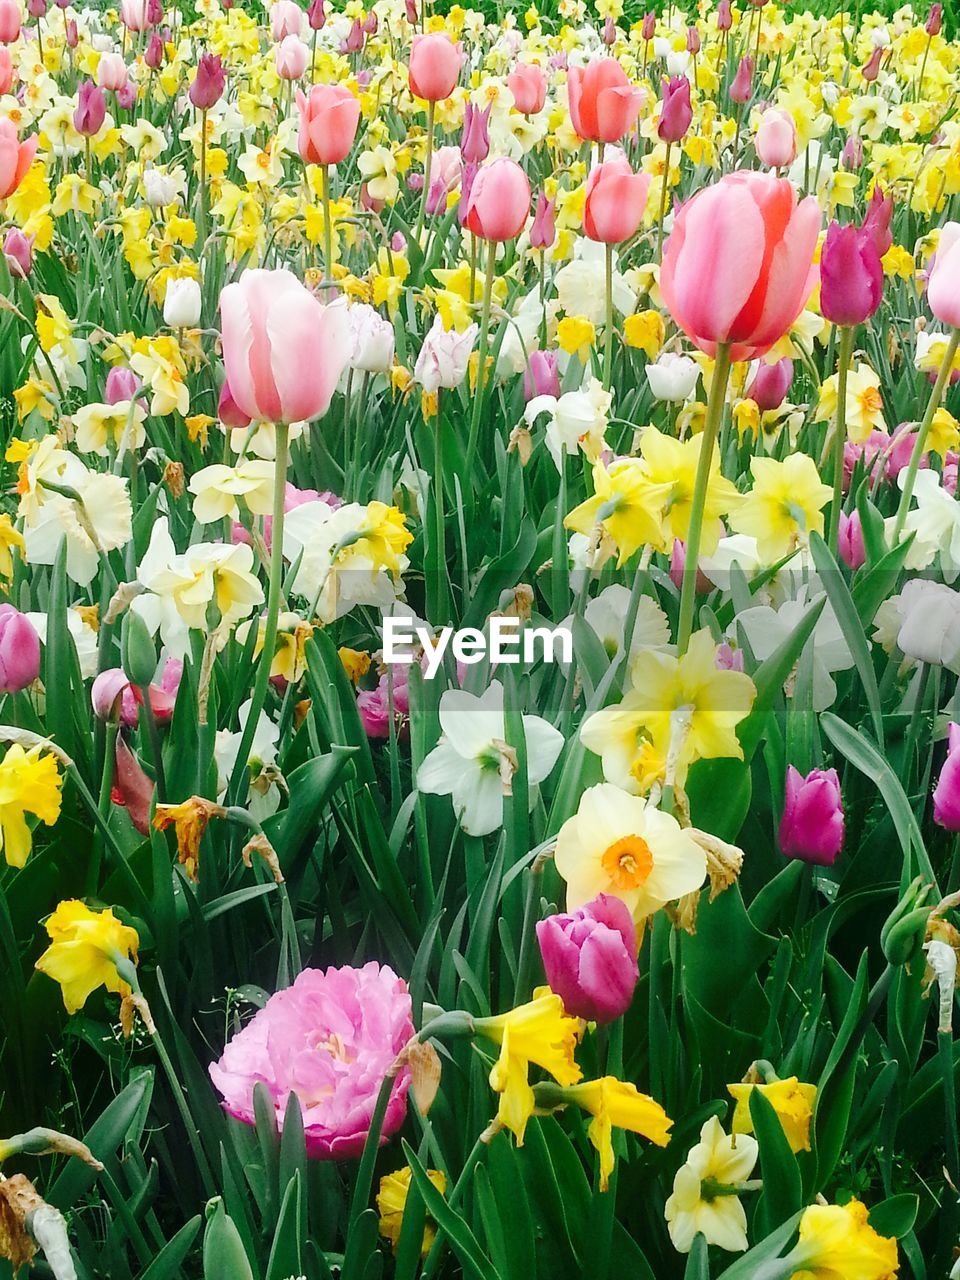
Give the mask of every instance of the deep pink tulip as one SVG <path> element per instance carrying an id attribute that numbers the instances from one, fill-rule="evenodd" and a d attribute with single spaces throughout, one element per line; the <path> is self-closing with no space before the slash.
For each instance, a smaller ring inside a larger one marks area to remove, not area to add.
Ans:
<path id="1" fill-rule="evenodd" d="M 781 850 L 786 857 L 824 866 L 832 866 L 844 846 L 844 817 L 839 779 L 835 769 L 814 769 L 805 777 L 791 764 L 787 772 L 784 809 L 778 836 Z"/>
<path id="2" fill-rule="evenodd" d="M 467 163 L 480 163 L 486 159 L 490 149 L 488 125 L 492 108 L 492 103 L 482 110 L 469 101 L 465 106 L 464 122 L 460 146 L 460 150 L 463 161 Z"/>
<path id="3" fill-rule="evenodd" d="M 220 296 L 223 356 L 226 374 L 236 406 L 252 420 L 287 423 L 311 420 L 325 413 L 352 349 L 346 309 L 339 303 L 323 306 L 289 270 L 245 270 L 237 281 L 224 287 Z"/>
<path id="4" fill-rule="evenodd" d="M 189 99 L 195 108 L 205 111 L 211 109 L 222 97 L 225 85 L 225 74 L 220 56 L 204 53 L 199 59 L 195 76 L 189 90 Z"/>
<path id="5" fill-rule="evenodd" d="M 461 50 L 445 34 L 437 32 L 415 36 L 412 42 L 408 64 L 408 75 L 410 91 L 416 97 L 426 101 L 442 101 L 451 95 L 458 81 L 463 60 Z"/>
<path id="6" fill-rule="evenodd" d="M 46 16 L 47 10 L 47 5 L 46 0 L 27 0 L 27 10 L 30 16 L 38 20 Z"/>
<path id="7" fill-rule="evenodd" d="M 547 981 L 552 991 L 560 996 L 566 1012 L 602 1025 L 622 1016 L 630 1007 L 639 977 L 636 931 L 630 912 L 618 897 L 602 894 L 572 913 L 555 914 L 537 923 L 536 931 Z"/>
<path id="8" fill-rule="evenodd" d="M 678 142 L 684 137 L 692 121 L 692 110 L 690 98 L 690 84 L 684 75 L 663 80 L 663 93 L 661 109 L 657 132 L 661 140 L 668 142 Z"/>
<path id="9" fill-rule="evenodd" d="M 358 712 L 367 736 L 374 740 L 386 740 L 390 735 L 390 717 L 391 695 L 389 677 L 385 674 L 380 677 L 376 689 L 359 690 L 356 696 Z M 409 690 L 407 680 L 407 668 L 395 664 L 393 671 L 392 701 L 395 729 L 400 740 L 405 740 L 409 732 Z"/>
<path id="10" fill-rule="evenodd" d="M 948 729 L 948 753 L 933 793 L 934 809 L 934 819 L 937 824 L 952 832 L 960 832 L 960 724 L 950 722 Z"/>
<path id="11" fill-rule="evenodd" d="M 859 514 L 855 509 L 849 516 L 844 512 L 840 512 L 840 519 L 838 535 L 838 551 L 841 558 L 851 569 L 855 570 L 859 568 L 865 563 L 866 555 L 863 532 Z"/>
<path id="12" fill-rule="evenodd" d="M 0 43 L 9 44 L 16 42 L 20 34 L 22 23 L 22 12 L 18 0 L 0 0 Z"/>
<path id="13" fill-rule="evenodd" d="M 749 101 L 753 91 L 752 86 L 754 66 L 753 57 L 746 55 L 741 58 L 736 75 L 730 87 L 729 96 L 732 102 L 743 104 Z"/>
<path id="14" fill-rule="evenodd" d="M 927 285 L 927 297 L 930 308 L 935 317 L 948 327 L 960 327 L 960 223 L 951 221 L 944 224 L 941 229 L 936 252 Z"/>
<path id="15" fill-rule="evenodd" d="M 33 135 L 22 142 L 19 139 L 16 126 L 9 118 L 2 118 L 0 122 L 0 199 L 5 199 L 16 191 L 33 162 L 38 144 L 38 135 Z"/>
<path id="16" fill-rule="evenodd" d="M 325 0 L 312 0 L 307 11 L 308 24 L 312 30 L 317 31 L 323 29 L 326 23 L 326 17 Z"/>
<path id="17" fill-rule="evenodd" d="M 355 138 L 360 116 L 360 102 L 345 86 L 337 84 L 313 85 L 306 96 L 298 90 L 296 98 L 300 121 L 298 139 L 299 152 L 304 162 L 324 165 L 341 163 L 349 153 Z"/>
<path id="18" fill-rule="evenodd" d="M 591 62 L 585 67 L 570 67 L 567 74 L 567 90 L 569 111 L 573 127 L 579 137 L 587 141 L 614 143 L 620 141 L 636 122 L 643 99 L 642 92 L 631 83 L 619 62 L 613 58 L 601 58 Z"/>
<path id="19" fill-rule="evenodd" d="M 863 230 L 870 235 L 875 242 L 878 254 L 883 258 L 893 243 L 893 237 L 890 229 L 894 208 L 892 195 L 884 193 L 883 189 L 877 183 L 869 202 L 862 225 Z"/>
<path id="20" fill-rule="evenodd" d="M 556 204 L 555 199 L 548 199 L 542 190 L 538 194 L 533 223 L 530 232 L 530 244 L 535 249 L 543 250 L 552 247 L 556 237 L 555 208 Z"/>
<path id="21" fill-rule="evenodd" d="M 820 263 L 821 311 L 824 317 L 836 324 L 845 326 L 856 325 L 871 317 L 880 305 L 883 285 L 883 271 L 875 240 L 871 234 L 852 224 L 841 226 L 835 221 L 830 224 L 822 247 Z"/>
<path id="22" fill-rule="evenodd" d="M 114 779 L 111 794 L 112 802 L 126 810 L 136 830 L 145 836 L 150 834 L 150 810 L 155 784 L 146 774 L 136 756 L 120 733 L 116 738 Z"/>
<path id="23" fill-rule="evenodd" d="M 25 278 L 29 275 L 33 262 L 33 246 L 35 235 L 25 235 L 20 229 L 13 227 L 6 234 L 3 244 L 3 251 L 11 274 L 20 278 Z"/>
<path id="24" fill-rule="evenodd" d="M 673 228 L 664 248 L 660 279 L 661 292 L 673 318 L 702 351 L 714 356 L 718 343 L 730 343 L 733 361 L 762 356 L 784 335 L 799 315 L 817 280 L 813 259 L 820 223 L 820 209 L 814 196 L 799 201 L 790 182 L 765 173 L 741 170 L 698 192 L 675 213 Z"/>
<path id="25" fill-rule="evenodd" d="M 519 63 L 507 77 L 507 85 L 513 97 L 516 108 L 521 114 L 531 116 L 539 113 L 544 106 L 547 87 L 547 78 L 542 69 L 535 65 Z"/>
<path id="26" fill-rule="evenodd" d="M 530 353 L 524 375 L 524 397 L 528 402 L 537 396 L 547 395 L 559 398 L 561 390 L 558 368 L 559 353 L 555 351 L 547 351 L 535 350 Z"/>
<path id="27" fill-rule="evenodd" d="M 102 128 L 106 113 L 106 101 L 103 89 L 91 81 L 83 81 L 78 88 L 78 104 L 73 114 L 73 122 L 77 132 L 86 137 L 94 137 Z"/>
<path id="28" fill-rule="evenodd" d="M 942 17 L 943 7 L 941 3 L 934 3 L 931 6 L 925 26 L 926 33 L 931 37 L 938 35 L 942 27 Z"/>
<path id="29" fill-rule="evenodd" d="M 862 69 L 861 73 L 863 79 L 869 83 L 875 81 L 878 77 L 880 65 L 884 49 L 880 46 L 876 46 L 873 51 L 868 61 Z"/>
<path id="30" fill-rule="evenodd" d="M 14 693 L 23 690 L 39 677 L 40 666 L 40 643 L 38 634 L 26 616 L 9 604 L 0 604 L 0 693 Z"/>
<path id="31" fill-rule="evenodd" d="M 157 32 L 151 32 L 144 55 L 144 63 L 152 70 L 159 70 L 163 63 L 165 51 L 163 39 Z"/>
<path id="32" fill-rule="evenodd" d="M 788 111 L 769 107 L 762 115 L 755 137 L 755 147 L 757 155 L 762 164 L 773 169 L 788 167 L 795 161 L 797 153 L 797 130 L 792 116 Z"/>
<path id="33" fill-rule="evenodd" d="M 487 241 L 501 242 L 513 239 L 521 233 L 529 214 L 531 195 L 528 179 L 518 163 L 506 157 L 500 157 L 480 166 L 473 180 L 467 201 L 464 226 L 474 234 Z"/>
<path id="34" fill-rule="evenodd" d="M 762 412 L 772 411 L 780 407 L 784 400 L 792 382 L 794 374 L 794 367 L 792 359 L 785 357 L 772 364 L 761 361 L 746 391 L 746 396 L 754 401 Z"/>
<path id="35" fill-rule="evenodd" d="M 652 177 L 647 173 L 638 174 L 634 172 L 625 156 L 621 153 L 592 169 L 587 182 L 583 223 L 585 235 L 593 241 L 609 244 L 619 244 L 633 236 L 638 229 L 643 216 Z"/>
<path id="36" fill-rule="evenodd" d="M 407 22 L 414 27 L 419 26 L 419 12 L 416 0 L 405 0 L 405 14 Z"/>

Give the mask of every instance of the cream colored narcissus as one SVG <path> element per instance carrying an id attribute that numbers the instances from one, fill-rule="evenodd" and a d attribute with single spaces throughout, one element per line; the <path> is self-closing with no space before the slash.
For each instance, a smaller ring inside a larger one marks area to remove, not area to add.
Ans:
<path id="1" fill-rule="evenodd" d="M 758 1158 L 759 1146 L 755 1138 L 743 1134 L 727 1135 L 715 1115 L 702 1126 L 699 1142 L 691 1150 L 675 1176 L 672 1193 L 666 1202 L 664 1210 L 671 1241 L 678 1252 L 689 1253 L 697 1233 L 702 1234 L 708 1243 L 731 1252 L 742 1252 L 748 1248 L 746 1212 L 737 1192 L 750 1177 Z"/>

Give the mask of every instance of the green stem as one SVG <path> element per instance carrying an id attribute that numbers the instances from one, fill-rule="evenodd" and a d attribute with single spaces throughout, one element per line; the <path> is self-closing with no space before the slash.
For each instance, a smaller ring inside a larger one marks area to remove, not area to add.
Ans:
<path id="1" fill-rule="evenodd" d="M 717 346 L 715 361 L 695 481 L 682 582 L 678 624 L 678 653 L 682 656 L 686 651 L 692 630 L 695 603 L 697 574 L 704 510 L 714 450 L 723 414 L 727 384 L 731 365 L 729 344 L 722 343 Z"/>
<path id="2" fill-rule="evenodd" d="M 419 247 L 420 237 L 424 223 L 429 192 L 432 162 L 433 139 L 436 103 L 430 100 L 427 111 L 427 123 L 426 146 L 424 166 L 424 182 L 414 238 Z"/>
<path id="3" fill-rule="evenodd" d="M 478 347 L 477 383 L 474 397 L 466 460 L 466 484 L 472 484 L 472 475 L 478 439 L 485 384 L 486 363 L 496 255 L 496 243 L 490 240 L 487 245 L 487 258 Z"/>
<path id="4" fill-rule="evenodd" d="M 925 411 L 909 463 L 894 526 L 892 542 L 894 548 L 899 542 L 909 508 L 920 460 L 925 450 L 927 439 L 934 415 L 939 405 L 950 376 L 960 340 L 960 328 L 954 328 L 951 333 L 947 348 Z"/>
<path id="5" fill-rule="evenodd" d="M 846 397 L 848 377 L 856 326 L 840 326 L 837 383 L 837 406 L 835 428 L 833 472 L 833 493 L 828 541 L 831 549 L 836 555 L 842 502 L 842 489 L 844 466 L 844 448 L 846 441 Z"/>
<path id="6" fill-rule="evenodd" d="M 442 389 L 438 388 L 434 437 L 434 463 L 432 483 L 432 495 L 434 511 L 434 526 L 435 552 L 432 570 L 428 568 L 427 590 L 429 598 L 434 602 L 428 616 L 439 624 L 445 623 L 448 603 L 445 548 L 446 542 L 444 500 L 444 482 L 442 420 Z"/>
<path id="7" fill-rule="evenodd" d="M 668 141 L 666 147 L 665 165 L 658 217 L 657 246 L 656 259 L 659 263 L 662 259 L 663 231 L 669 187 L 670 162 L 672 142 Z"/>
<path id="8" fill-rule="evenodd" d="M 270 571 L 264 640 L 256 675 L 249 712 L 243 730 L 241 740 L 228 791 L 232 804 L 242 805 L 246 797 L 248 780 L 247 773 L 249 755 L 256 729 L 266 696 L 270 670 L 275 650 L 282 587 L 284 502 L 288 457 L 289 425 L 278 421 L 275 427 L 276 435 L 275 486 L 274 491 Z"/>
<path id="9" fill-rule="evenodd" d="M 329 166 L 325 164 L 321 166 L 321 183 L 324 229 L 324 249 L 325 287 L 329 291 L 333 283 L 333 253 L 332 230 L 330 210 L 330 183 Z"/>
<path id="10" fill-rule="evenodd" d="M 604 390 L 609 391 L 612 379 L 614 311 L 613 302 L 613 248 L 612 244 L 605 244 L 605 280 L 606 300 L 604 377 L 603 382 Z"/>
<path id="11" fill-rule="evenodd" d="M 115 749 L 119 728 L 119 720 L 109 720 L 106 725 L 102 774 L 97 810 L 105 826 L 109 820 L 115 761 Z M 98 886 L 104 843 L 103 832 L 98 828 L 95 833 L 93 854 L 87 876 L 88 891 L 91 895 L 95 893 Z"/>
<path id="12" fill-rule="evenodd" d="M 206 166 L 206 131 L 207 111 L 201 109 L 200 171 L 200 234 L 198 238 L 199 244 L 198 257 L 202 252 L 206 233 L 207 213 Z"/>

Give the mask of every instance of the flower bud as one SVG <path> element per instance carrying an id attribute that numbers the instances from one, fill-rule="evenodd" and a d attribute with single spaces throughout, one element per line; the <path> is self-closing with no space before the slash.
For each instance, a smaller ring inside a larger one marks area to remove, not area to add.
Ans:
<path id="1" fill-rule="evenodd" d="M 618 897 L 601 894 L 571 914 L 555 914 L 537 924 L 536 931 L 548 983 L 555 994 L 560 995 L 566 1012 L 598 1023 L 608 1023 L 623 1015 L 630 1006 L 638 980 L 636 929 L 628 909 Z"/>
<path id="2" fill-rule="evenodd" d="M 865 563 L 866 555 L 863 533 L 859 512 L 855 511 L 849 515 L 841 511 L 838 535 L 838 551 L 842 559 L 850 568 L 855 570 L 859 568 Z"/>
<path id="3" fill-rule="evenodd" d="M 792 383 L 794 372 L 794 366 L 791 358 L 785 357 L 771 365 L 761 360 L 745 394 L 754 401 L 762 413 L 780 408 Z"/>
<path id="4" fill-rule="evenodd" d="M 835 221 L 830 224 L 822 247 L 820 266 L 821 290 L 821 311 L 824 317 L 839 325 L 850 326 L 859 324 L 874 314 L 881 301 L 883 285 L 883 270 L 873 233 L 851 224 L 841 226 Z"/>
<path id="5" fill-rule="evenodd" d="M 122 631 L 122 644 L 123 668 L 128 674 L 132 684 L 142 687 L 149 685 L 157 666 L 157 657 L 154 642 L 143 619 L 131 609 L 124 616 Z"/>
<path id="6" fill-rule="evenodd" d="M 559 356 L 559 352 L 534 350 L 530 353 L 526 370 L 524 372 L 524 397 L 527 402 L 537 396 L 548 395 L 560 398 L 561 388 L 557 366 Z"/>
<path id="7" fill-rule="evenodd" d="M 689 81 L 682 75 L 663 82 L 663 98 L 658 126 L 658 135 L 661 140 L 668 142 L 679 142 L 688 131 L 692 120 L 692 112 Z"/>
<path id="8" fill-rule="evenodd" d="M 948 729 L 948 753 L 933 793 L 934 811 L 934 821 L 940 826 L 951 832 L 960 832 L 960 724 L 951 722 Z"/>
<path id="9" fill-rule="evenodd" d="M 199 58 L 196 74 L 190 86 L 188 96 L 193 106 L 201 110 L 210 110 L 220 99 L 224 91 L 225 83 L 225 74 L 220 56 L 206 53 Z"/>
<path id="10" fill-rule="evenodd" d="M 931 5 L 924 31 L 931 37 L 938 35 L 941 32 L 943 7 L 941 3 L 935 3 Z"/>
<path id="11" fill-rule="evenodd" d="M 38 634 L 26 616 L 9 604 L 0 604 L 0 693 L 14 693 L 23 690 L 38 678 L 40 667 L 40 643 Z"/>
<path id="12" fill-rule="evenodd" d="M 792 764 L 787 772 L 784 810 L 779 829 L 779 844 L 784 856 L 819 865 L 832 866 L 843 847 L 844 837 L 844 817 L 839 779 L 835 769 L 824 770 L 814 769 L 804 778 Z"/>
<path id="13" fill-rule="evenodd" d="M 182 328 L 195 326 L 199 323 L 202 303 L 200 285 L 195 279 L 188 277 L 178 279 L 171 277 L 168 281 L 165 296 L 163 312 L 165 324 L 171 328 Z"/>
<path id="14" fill-rule="evenodd" d="M 78 88 L 78 104 L 73 114 L 73 123 L 78 133 L 85 137 L 93 137 L 98 133 L 104 122 L 106 111 L 106 104 L 104 90 L 90 81 L 84 81 Z"/>
<path id="15" fill-rule="evenodd" d="M 3 244 L 3 249 L 11 275 L 21 278 L 25 278 L 29 275 L 33 261 L 33 248 L 34 236 L 25 234 L 14 226 L 6 234 Z"/>
<path id="16" fill-rule="evenodd" d="M 129 368 L 122 366 L 113 366 L 106 377 L 104 396 L 105 402 L 112 405 L 124 401 L 131 401 L 136 397 L 141 388 L 141 382 L 137 375 Z"/>
<path id="17" fill-rule="evenodd" d="M 116 722 L 121 715 L 124 693 L 130 687 L 128 678 L 120 667 L 105 670 L 96 676 L 91 689 L 91 703 L 94 714 L 99 720 Z"/>
<path id="18" fill-rule="evenodd" d="M 731 101 L 742 104 L 748 102 L 752 94 L 752 83 L 754 67 L 753 57 L 746 55 L 741 58 L 736 75 L 730 87 L 729 94 Z"/>

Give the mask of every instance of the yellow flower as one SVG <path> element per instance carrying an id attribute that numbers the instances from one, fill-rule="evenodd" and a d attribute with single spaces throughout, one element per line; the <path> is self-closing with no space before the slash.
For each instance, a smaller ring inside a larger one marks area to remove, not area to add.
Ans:
<path id="1" fill-rule="evenodd" d="M 380 1235 L 389 1241 L 396 1252 L 401 1232 L 405 1207 L 411 1184 L 412 1172 L 408 1166 L 398 1171 L 381 1177 L 376 1206 L 380 1215 L 379 1228 Z M 435 1225 L 429 1219 L 425 1222 L 420 1256 L 426 1256 L 433 1244 L 436 1233 Z M 442 1195 L 446 1193 L 447 1183 L 444 1173 L 437 1170 L 427 1170 L 427 1175 L 431 1183 Z"/>
<path id="2" fill-rule="evenodd" d="M 313 635 L 313 626 L 299 617 L 296 613 L 280 613 L 278 620 L 278 629 L 274 654 L 270 670 L 271 679 L 281 677 L 289 683 L 298 683 L 306 668 L 305 644 Z M 260 617 L 258 625 L 258 632 L 254 648 L 254 658 L 258 657 L 262 651 L 266 632 L 266 617 Z M 238 628 L 236 638 L 241 644 L 246 645 L 252 623 L 247 623 Z"/>
<path id="3" fill-rule="evenodd" d="M 32 814 L 49 826 L 56 824 L 60 814 L 62 778 L 54 754 L 43 754 L 39 745 L 26 750 L 15 742 L 8 749 L 0 765 L 0 844 L 8 864 L 17 868 L 23 868 L 32 847 L 32 839 L 25 815 Z"/>
<path id="4" fill-rule="evenodd" d="M 675 538 L 685 542 L 688 536 L 693 496 L 703 437 L 699 435 L 682 442 L 650 426 L 644 431 L 641 439 L 640 452 L 646 464 L 647 476 L 652 483 L 666 489 L 663 505 L 663 531 L 668 544 Z M 732 511 L 740 498 L 736 487 L 721 474 L 719 452 L 714 449 L 704 503 L 701 551 L 706 555 L 713 554 L 724 531 L 722 517 Z"/>
<path id="5" fill-rule="evenodd" d="M 22 558 L 25 558 L 25 542 L 23 536 L 13 525 L 11 518 L 8 514 L 0 514 L 0 577 L 10 581 L 13 574 L 13 563 L 12 548 L 16 549 Z"/>
<path id="6" fill-rule="evenodd" d="M 557 342 L 561 349 L 568 354 L 578 354 L 582 363 L 586 364 L 595 342 L 596 333 L 593 323 L 584 316 L 565 316 L 559 323 L 557 329 Z"/>
<path id="7" fill-rule="evenodd" d="M 184 380 L 185 368 L 178 344 L 174 338 L 159 336 L 147 341 L 144 348 L 135 352 L 130 361 L 131 367 L 153 391 L 150 413 L 156 416 L 163 416 L 175 411 L 181 415 L 186 415 L 189 405 L 189 392 Z"/>
<path id="8" fill-rule="evenodd" d="M 223 807 L 196 794 L 180 804 L 157 804 L 153 824 L 156 829 L 162 831 L 173 825 L 175 829 L 179 860 L 184 866 L 187 876 L 195 882 L 198 877 L 199 848 L 202 837 L 211 818 L 225 816 L 226 812 Z"/>
<path id="9" fill-rule="evenodd" d="M 706 854 L 673 816 L 610 783 L 604 783 L 588 788 L 581 797 L 577 813 L 565 821 L 557 837 L 555 866 L 566 884 L 566 908 L 573 911 L 602 893 L 620 898 L 638 923 L 668 903 L 700 888 L 706 876 Z M 585 733 L 583 742 L 591 747 L 596 739 Z"/>
<path id="10" fill-rule="evenodd" d="M 109 454 L 108 445 L 116 450 L 123 442 L 128 449 L 139 449 L 145 441 L 146 435 L 143 425 L 146 416 L 145 410 L 139 401 L 120 401 L 114 404 L 96 403 L 84 406 L 74 413 L 74 424 L 76 428 L 76 446 L 82 452 L 94 452 L 105 457 Z"/>
<path id="11" fill-rule="evenodd" d="M 40 294 L 37 298 L 36 327 L 40 346 L 46 354 L 56 347 L 61 346 L 72 356 L 76 354 L 71 340 L 74 324 L 67 315 L 59 299 L 50 294 Z"/>
<path id="12" fill-rule="evenodd" d="M 621 1081 L 612 1075 L 577 1085 L 564 1091 L 565 1098 L 591 1114 L 593 1118 L 588 1128 L 588 1137 L 600 1156 L 600 1191 L 606 1192 L 615 1163 L 612 1139 L 612 1128 L 626 1129 L 645 1137 L 662 1148 L 669 1143 L 672 1122 L 660 1104 L 650 1097 L 639 1092 L 632 1083 Z"/>
<path id="13" fill-rule="evenodd" d="M 904 280 L 910 280 L 913 276 L 916 268 L 913 256 L 907 249 L 894 243 L 886 252 L 881 260 L 884 272 L 887 276 L 897 276 Z"/>
<path id="14" fill-rule="evenodd" d="M 18 421 L 22 422 L 34 410 L 38 411 L 41 417 L 47 421 L 52 421 L 55 409 L 56 394 L 52 385 L 44 380 L 30 377 L 23 386 L 13 391 L 14 399 L 17 405 Z"/>
<path id="15" fill-rule="evenodd" d="M 935 412 L 932 420 L 927 442 L 929 449 L 945 459 L 947 451 L 956 450 L 960 444 L 960 424 L 954 416 L 944 407 L 940 407 Z"/>
<path id="16" fill-rule="evenodd" d="M 885 425 L 879 377 L 868 365 L 861 363 L 848 370 L 846 393 L 845 415 L 847 436 L 853 443 L 864 443 L 874 429 L 883 429 Z M 834 374 L 822 383 L 815 421 L 821 422 L 834 420 L 837 411 L 838 385 L 839 374 Z"/>
<path id="17" fill-rule="evenodd" d="M 61 217 L 70 212 L 90 216 L 94 213 L 102 198 L 101 192 L 78 175 L 69 173 L 59 182 L 54 195 L 51 210 L 54 217 Z"/>
<path id="18" fill-rule="evenodd" d="M 753 458 L 750 464 L 755 483 L 731 518 L 734 531 L 756 538 L 760 556 L 768 563 L 774 563 L 807 541 L 811 530 L 823 535 L 824 525 L 823 508 L 832 496 L 832 490 L 821 481 L 814 460 L 801 452 L 787 456 L 782 462 L 771 458 Z"/>
<path id="19" fill-rule="evenodd" d="M 682 1253 L 690 1252 L 696 1235 L 702 1232 L 708 1244 L 730 1251 L 743 1251 L 748 1247 L 746 1214 L 737 1192 L 742 1190 L 754 1167 L 759 1153 L 758 1143 L 753 1137 L 726 1135 L 715 1115 L 702 1126 L 699 1142 L 692 1149 L 675 1176 L 672 1193 L 665 1204 L 664 1211 L 670 1237 L 675 1249 Z"/>
<path id="20" fill-rule="evenodd" d="M 404 514 L 395 506 L 388 507 L 384 502 L 375 501 L 368 504 L 365 514 L 346 551 L 370 559 L 375 567 L 385 567 L 396 575 L 400 570 L 399 558 L 413 540 L 413 534 L 407 529 Z"/>
<path id="21" fill-rule="evenodd" d="M 101 986 L 120 995 L 130 995 L 130 987 L 118 976 L 117 960 L 131 960 L 136 963 L 139 940 L 136 930 L 121 923 L 109 908 L 95 913 L 78 900 L 62 901 L 45 925 L 51 944 L 36 963 L 35 968 L 60 984 L 66 1011 L 71 1014 L 81 1009 L 92 992 Z"/>
<path id="22" fill-rule="evenodd" d="M 667 548 L 661 513 L 669 492 L 668 484 L 656 484 L 649 478 L 644 462 L 635 458 L 624 458 L 613 462 L 608 468 L 600 461 L 593 467 L 594 495 L 569 513 L 564 521 L 565 527 L 588 536 L 592 536 L 598 526 L 613 540 L 619 552 L 618 567 L 623 565 L 640 547 L 649 544 L 660 551 Z"/>
<path id="23" fill-rule="evenodd" d="M 899 1273 L 897 1240 L 880 1236 L 869 1224 L 867 1207 L 855 1199 L 844 1205 L 812 1205 L 805 1210 L 800 1221 L 798 1243 L 791 1255 L 799 1266 L 791 1280 L 891 1280 Z"/>
<path id="24" fill-rule="evenodd" d="M 651 309 L 626 317 L 623 324 L 624 340 L 627 346 L 643 350 L 649 360 L 655 360 L 663 345 L 665 334 L 664 320 L 658 311 Z"/>
<path id="25" fill-rule="evenodd" d="M 751 1093 L 755 1089 L 769 1101 L 779 1118 L 785 1134 L 793 1152 L 810 1150 L 810 1122 L 817 1091 L 816 1086 L 799 1082 L 797 1076 L 764 1084 L 743 1083 L 727 1085 L 728 1091 L 737 1103 L 732 1121 L 732 1131 L 737 1134 L 753 1133 L 753 1124 L 749 1106 Z"/>
<path id="26" fill-rule="evenodd" d="M 761 422 L 759 408 L 754 400 L 747 398 L 738 401 L 735 405 L 732 412 L 734 424 L 737 430 L 739 439 L 742 444 L 746 434 L 750 433 L 759 439 Z"/>
<path id="27" fill-rule="evenodd" d="M 371 661 L 369 653 L 342 646 L 338 650 L 338 655 L 349 678 L 354 685 L 358 684 L 359 680 L 366 674 L 370 667 Z"/>

